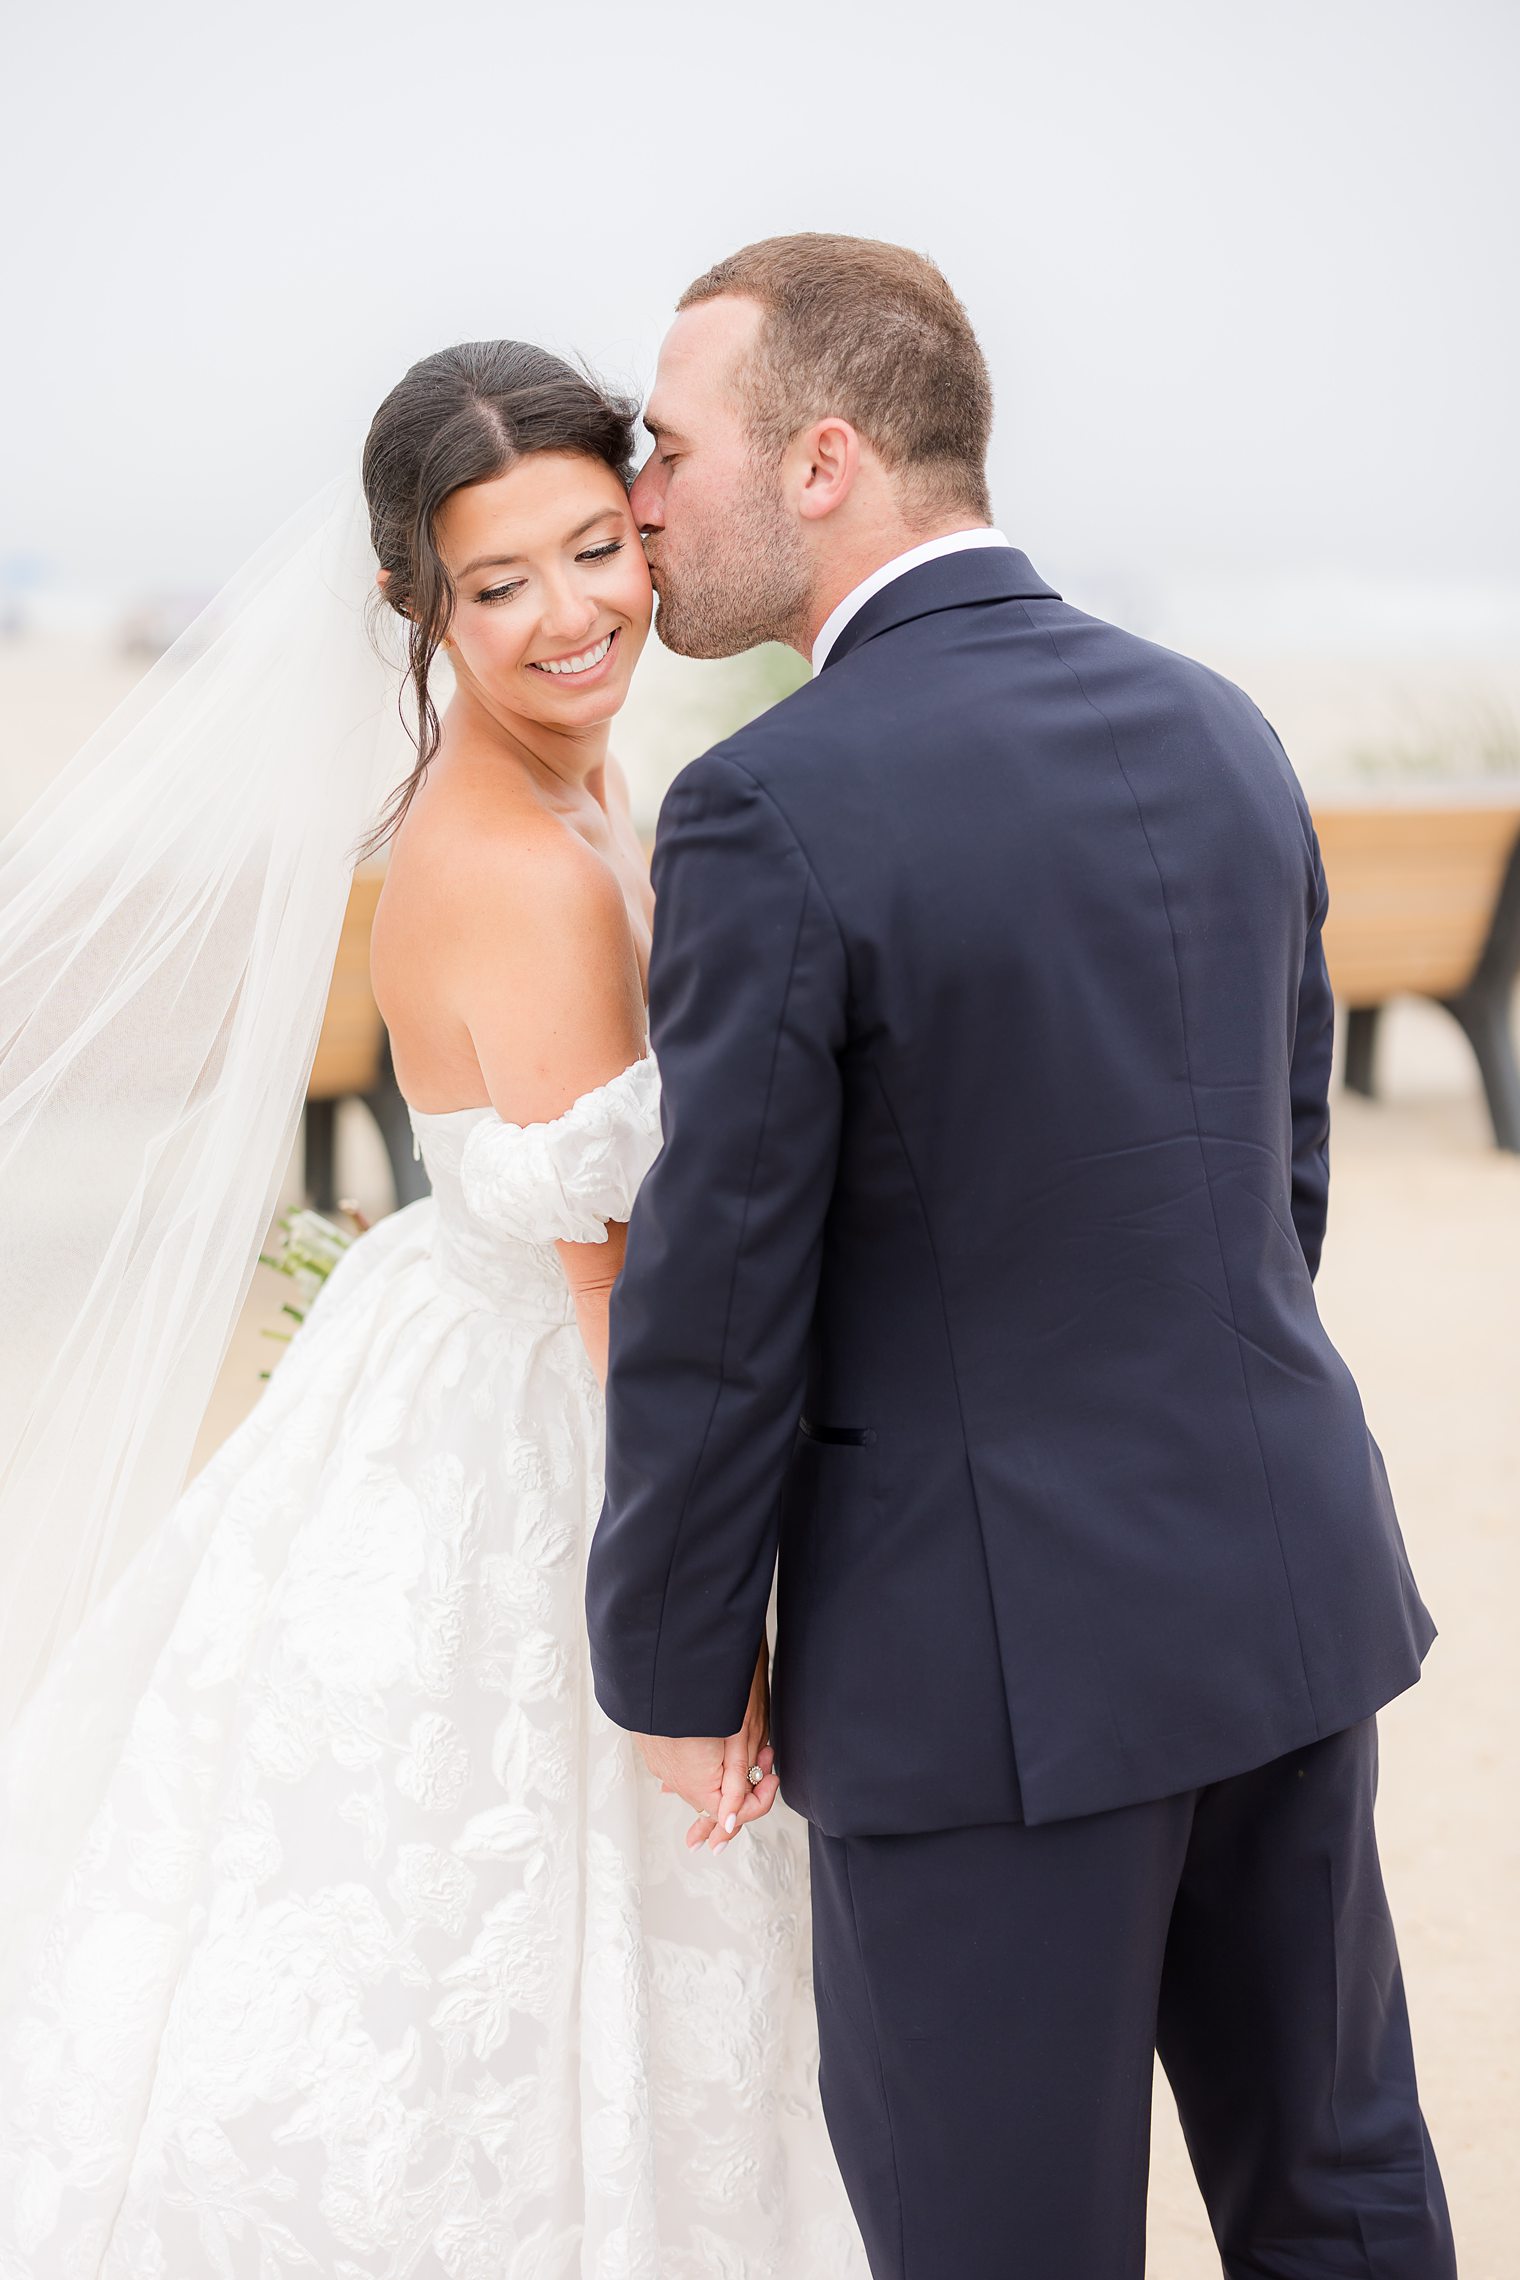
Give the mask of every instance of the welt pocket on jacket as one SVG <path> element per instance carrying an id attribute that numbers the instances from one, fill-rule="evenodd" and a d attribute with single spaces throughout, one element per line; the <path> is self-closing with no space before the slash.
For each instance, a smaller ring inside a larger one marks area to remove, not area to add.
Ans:
<path id="1" fill-rule="evenodd" d="M 852 1447 L 864 1447 L 874 1445 L 877 1438 L 875 1429 L 824 1424 L 802 1417 L 799 1421 L 799 1431 L 805 1439 L 821 1445 Z"/>

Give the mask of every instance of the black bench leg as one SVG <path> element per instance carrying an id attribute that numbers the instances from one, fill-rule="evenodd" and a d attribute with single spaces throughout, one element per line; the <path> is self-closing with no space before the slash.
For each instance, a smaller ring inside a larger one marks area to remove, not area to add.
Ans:
<path id="1" fill-rule="evenodd" d="M 1350 1007 L 1347 1018 L 1344 1081 L 1346 1089 L 1369 1098 L 1375 1097 L 1374 1062 L 1376 1039 L 1382 1006 Z"/>
<path id="2" fill-rule="evenodd" d="M 1502 1150 L 1520 1153 L 1520 1064 L 1517 1059 L 1510 1015 L 1511 988 L 1507 985 L 1487 986 L 1482 980 L 1460 998 L 1447 1003 L 1472 1045 L 1479 1068 L 1492 1121 L 1496 1145 Z"/>
<path id="3" fill-rule="evenodd" d="M 1520 835 L 1516 834 L 1501 885 L 1488 939 L 1473 976 L 1459 996 L 1446 1002 L 1471 1042 L 1480 1070 L 1498 1147 L 1509 1152 L 1520 1152 L 1520 1076 L 1511 1021 L 1511 1008 L 1517 975 L 1520 971 Z"/>
<path id="4" fill-rule="evenodd" d="M 331 1099 L 308 1100 L 305 1105 L 304 1132 L 303 1181 L 308 1203 L 315 1209 L 329 1211 L 334 1207 L 336 1101 Z"/>

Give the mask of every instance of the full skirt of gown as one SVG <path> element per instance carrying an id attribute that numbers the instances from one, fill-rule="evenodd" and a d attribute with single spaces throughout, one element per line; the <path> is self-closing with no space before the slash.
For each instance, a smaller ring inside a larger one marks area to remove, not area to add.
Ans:
<path id="1" fill-rule="evenodd" d="M 0 1833 L 10 1966 L 0 2010 L 0 2280 L 849 2280 L 867 2269 L 818 2110 L 805 1826 L 781 1801 L 720 1857 L 684 1848 L 689 1808 L 662 1793 L 592 1697 L 582 1609 L 584 1558 L 601 1499 L 601 1403 L 552 1242 L 589 1239 L 627 1211 L 658 1141 L 657 1075 L 648 1056 L 549 1125 L 515 1128 L 485 1109 L 415 1119 L 435 1192 L 371 1229 L 341 1260 L 254 1412 L 223 1446 L 90 1618 L 0 1748 Z"/>

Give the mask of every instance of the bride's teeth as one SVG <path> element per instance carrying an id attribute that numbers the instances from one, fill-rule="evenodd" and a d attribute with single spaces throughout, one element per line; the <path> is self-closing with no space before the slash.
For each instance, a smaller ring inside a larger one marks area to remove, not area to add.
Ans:
<path id="1" fill-rule="evenodd" d="M 589 670 L 601 661 L 610 647 L 612 636 L 610 633 L 591 649 L 569 660 L 555 661 L 545 661 L 537 664 L 536 669 L 555 675 L 575 674 Z"/>

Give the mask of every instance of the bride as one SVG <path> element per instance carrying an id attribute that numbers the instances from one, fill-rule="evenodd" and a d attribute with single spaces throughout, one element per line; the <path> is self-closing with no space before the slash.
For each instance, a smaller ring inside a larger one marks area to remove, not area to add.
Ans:
<path id="1" fill-rule="evenodd" d="M 583 1560 L 599 1503 L 608 1298 L 635 1192 L 660 1143 L 658 1080 L 644 1021 L 652 899 L 609 734 L 651 623 L 651 586 L 627 499 L 632 413 L 563 363 L 525 344 L 492 341 L 418 363 L 378 410 L 364 455 L 369 562 L 405 640 L 418 754 L 372 831 L 392 849 L 373 937 L 373 980 L 434 1194 L 378 1224 L 343 1257 L 261 1401 L 73 1629 L 0 1744 L 0 1926 L 12 1961 L 0 2014 L 0 2273 L 4 2280 L 569 2280 L 845 2280 L 865 2264 L 817 2107 L 804 1826 L 774 1796 L 762 1646 L 743 1739 L 762 1775 L 734 1836 L 658 1789 L 592 1698 L 582 1619 Z M 101 1404 L 77 1361 L 50 1491 L 12 1505 L 39 1545 L 81 1500 L 62 1493 Z M 236 1072 L 252 986 L 241 968 L 185 1098 Z M 152 1089 L 187 993 L 179 986 L 153 1005 Z M 170 1240 L 144 1210 L 137 1182 L 132 1237 L 161 1276 Z M 211 1127 L 186 1116 L 169 1160 L 190 1181 Z M 207 797 L 199 847 L 242 794 L 231 766 Z M 228 881 L 273 858 L 263 837 L 220 854 Z M 272 972 L 297 920 L 290 895 L 263 949 Z M 109 1459 L 112 1479 L 153 1457 L 142 1431 Z M 249 1085 L 241 1137 L 257 1156 L 264 1089 Z M 428 678 L 443 648 L 455 688 L 441 721 Z M 144 1295 L 128 1327 L 135 1355 L 152 1310 Z M 277 1047 L 302 1064 L 301 1022 Z M 289 758 L 267 732 L 259 767 Z"/>

